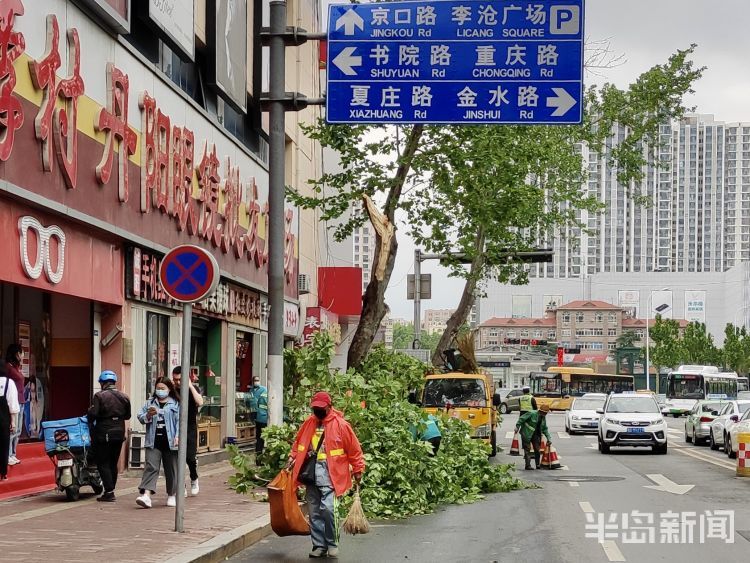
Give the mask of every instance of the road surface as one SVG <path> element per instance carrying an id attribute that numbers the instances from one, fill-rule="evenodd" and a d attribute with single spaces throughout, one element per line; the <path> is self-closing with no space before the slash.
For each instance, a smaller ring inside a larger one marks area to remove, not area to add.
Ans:
<path id="1" fill-rule="evenodd" d="M 669 419 L 669 454 L 653 455 L 648 450 L 622 449 L 605 456 L 597 450 L 595 435 L 569 436 L 563 432 L 563 414 L 551 414 L 549 418 L 553 442 L 560 454 L 564 469 L 552 471 L 522 471 L 523 459 L 499 453 L 498 463 L 514 462 L 523 478 L 540 484 L 542 488 L 488 496 L 486 500 L 472 505 L 443 507 L 433 514 L 394 522 L 375 522 L 371 534 L 356 537 L 342 536 L 339 560 L 352 562 L 437 561 L 517 562 L 684 561 L 746 562 L 750 549 L 750 478 L 735 477 L 735 463 L 722 452 L 712 452 L 709 448 L 685 443 L 683 433 L 684 419 Z M 232 561 L 305 561 L 310 548 L 309 537 L 281 538 L 273 536 L 235 556 Z M 507 451 L 510 442 L 506 433 L 512 430 L 518 415 L 505 415 L 499 438 Z M 733 511 L 733 519 L 714 511 Z"/>

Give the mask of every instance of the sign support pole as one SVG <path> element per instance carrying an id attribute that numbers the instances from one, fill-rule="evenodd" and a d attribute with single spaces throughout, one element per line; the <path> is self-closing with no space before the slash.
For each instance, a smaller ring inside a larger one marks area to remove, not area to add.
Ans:
<path id="1" fill-rule="evenodd" d="M 420 342 L 421 336 L 421 261 L 422 261 L 420 249 L 415 249 L 414 262 L 414 340 L 411 347 L 415 349 L 421 348 Z"/>
<path id="2" fill-rule="evenodd" d="M 186 462 L 188 438 L 188 419 L 190 364 L 190 354 L 192 315 L 192 304 L 186 302 L 183 306 L 182 349 L 182 368 L 181 384 L 179 392 L 180 398 L 179 434 L 176 491 L 175 532 L 184 532 L 184 517 L 185 499 L 184 495 Z"/>
<path id="3" fill-rule="evenodd" d="M 268 332 L 268 363 L 269 421 L 270 425 L 280 425 L 283 420 L 283 324 L 284 298 L 284 235 L 285 169 L 285 109 L 284 105 L 285 89 L 285 45 L 284 34 L 286 30 L 287 9 L 285 0 L 270 0 L 270 32 L 269 45 L 270 49 L 269 104 L 269 282 L 269 302 L 270 310 Z"/>

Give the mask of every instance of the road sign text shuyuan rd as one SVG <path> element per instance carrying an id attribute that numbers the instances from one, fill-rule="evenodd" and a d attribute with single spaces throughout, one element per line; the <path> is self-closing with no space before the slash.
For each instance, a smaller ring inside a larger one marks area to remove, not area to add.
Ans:
<path id="1" fill-rule="evenodd" d="M 563 124 L 580 123 L 582 119 L 582 89 L 584 0 L 506 0 L 501 2 L 488 0 L 430 0 L 417 2 L 389 2 L 329 6 L 327 120 L 332 123 L 476 123 Z"/>

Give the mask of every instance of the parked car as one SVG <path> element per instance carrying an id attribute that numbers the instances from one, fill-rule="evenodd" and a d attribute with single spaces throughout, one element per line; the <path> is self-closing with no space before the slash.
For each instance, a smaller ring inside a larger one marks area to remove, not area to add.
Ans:
<path id="1" fill-rule="evenodd" d="M 513 389 L 507 388 L 496 388 L 495 393 L 500 396 L 501 403 L 500 407 L 498 407 L 501 413 L 507 413 L 507 405 L 503 406 L 503 404 L 507 396 Z"/>
<path id="2" fill-rule="evenodd" d="M 716 400 L 699 400 L 688 414 L 685 423 L 685 442 L 689 443 L 692 442 L 696 444 L 708 442 L 711 432 L 711 424 L 718 415 L 717 411 L 724 407 L 724 403 Z"/>
<path id="3" fill-rule="evenodd" d="M 726 441 L 726 437 L 731 428 L 736 422 L 750 407 L 750 400 L 737 400 L 727 402 L 722 408 L 714 413 L 716 416 L 711 424 L 709 442 L 711 449 L 716 450 L 725 445 Z M 731 418 L 736 415 L 736 419 Z"/>
<path id="4" fill-rule="evenodd" d="M 609 453 L 612 446 L 651 447 L 654 453 L 666 454 L 668 449 L 667 426 L 654 397 L 635 393 L 617 393 L 609 395 L 603 407 L 596 410 L 600 415 L 598 435 L 598 443 L 599 451 L 603 454 Z"/>
<path id="5" fill-rule="evenodd" d="M 750 433 L 750 409 L 748 409 L 731 428 L 727 434 L 725 446 L 725 450 L 729 458 L 735 458 L 739 447 L 738 437 L 740 433 Z"/>
<path id="6" fill-rule="evenodd" d="M 512 389 L 502 401 L 500 407 L 500 413 L 507 413 L 515 411 L 520 411 L 520 398 L 523 394 L 522 389 Z"/>
<path id="7" fill-rule="evenodd" d="M 567 433 L 572 435 L 581 432 L 590 432 L 597 433 L 599 424 L 599 416 L 595 410 L 603 407 L 606 400 L 606 395 L 602 394 L 595 394 L 591 393 L 575 399 L 570 409 L 566 413 L 565 429 Z"/>

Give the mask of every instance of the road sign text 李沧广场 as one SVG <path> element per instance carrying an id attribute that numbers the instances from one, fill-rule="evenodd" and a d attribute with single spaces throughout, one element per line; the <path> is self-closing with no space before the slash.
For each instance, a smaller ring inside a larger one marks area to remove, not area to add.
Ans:
<path id="1" fill-rule="evenodd" d="M 509 0 L 502 2 L 483 0 L 437 0 L 416 2 L 386 2 L 329 6 L 327 78 L 327 121 L 331 123 L 447 123 L 574 124 L 582 121 L 582 96 L 584 0 Z"/>

